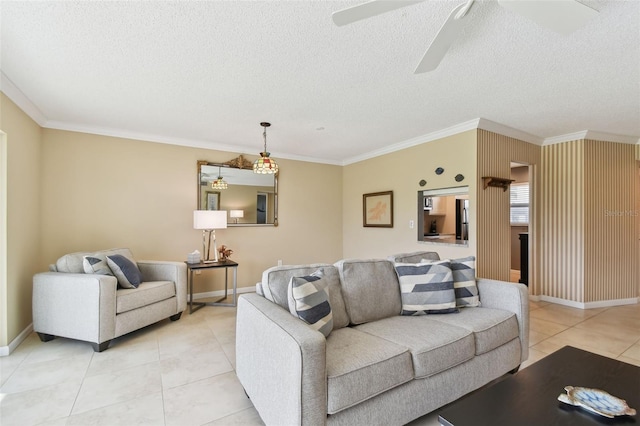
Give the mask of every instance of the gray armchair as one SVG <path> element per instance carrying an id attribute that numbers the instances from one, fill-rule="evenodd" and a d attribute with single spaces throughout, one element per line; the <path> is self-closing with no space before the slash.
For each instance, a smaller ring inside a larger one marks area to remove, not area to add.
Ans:
<path id="1" fill-rule="evenodd" d="M 187 298 L 187 274 L 186 265 L 182 262 L 154 261 L 136 261 L 137 265 L 142 275 L 142 281 L 137 288 L 118 288 L 118 279 L 114 276 L 83 272 L 83 258 L 88 255 L 100 255 L 105 256 L 117 254 L 133 259 L 129 249 L 115 249 L 92 253 L 74 253 L 63 256 L 55 264 L 50 266 L 50 272 L 35 274 L 33 281 L 33 326 L 43 343 L 57 336 L 86 341 L 90 342 L 97 353 L 106 350 L 113 339 L 169 317 L 173 321 L 178 320 L 186 308 Z"/>

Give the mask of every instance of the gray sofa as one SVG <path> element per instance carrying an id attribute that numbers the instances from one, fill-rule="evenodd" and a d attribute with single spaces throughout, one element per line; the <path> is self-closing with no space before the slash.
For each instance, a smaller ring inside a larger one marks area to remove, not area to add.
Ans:
<path id="1" fill-rule="evenodd" d="M 156 261 L 135 261 L 129 249 L 124 248 L 88 253 L 72 253 L 61 257 L 55 264 L 50 265 L 49 272 L 36 274 L 33 279 L 33 327 L 42 341 L 48 341 L 57 336 L 91 342 L 95 351 L 100 352 L 107 349 L 112 339 L 149 325 L 169 317 L 172 321 L 178 320 L 186 308 L 187 298 L 187 278 L 186 265 L 182 262 Z M 95 256 L 103 258 L 113 255 L 121 255 L 135 263 L 142 275 L 142 281 L 137 288 L 120 288 L 116 276 L 94 273 L 86 273 L 82 263 L 85 256 Z"/>
<path id="2" fill-rule="evenodd" d="M 476 279 L 481 306 L 461 308 L 459 313 L 415 316 L 400 316 L 402 302 L 394 262 L 417 263 L 424 259 L 439 259 L 436 252 L 416 252 L 375 260 L 344 260 L 336 263 L 273 267 L 265 271 L 255 293 L 240 296 L 237 311 L 236 349 L 237 376 L 264 422 L 269 425 L 396 425 L 405 424 L 458 398 L 517 368 L 528 357 L 529 313 L 527 288 L 523 285 L 484 279 Z M 328 337 L 289 313 L 287 287 L 291 278 L 311 274 L 321 268 L 329 288 L 329 300 L 333 317 L 333 328 Z"/>

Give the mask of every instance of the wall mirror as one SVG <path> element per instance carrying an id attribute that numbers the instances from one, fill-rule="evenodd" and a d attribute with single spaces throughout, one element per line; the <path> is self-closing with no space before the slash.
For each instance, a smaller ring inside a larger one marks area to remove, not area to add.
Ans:
<path id="1" fill-rule="evenodd" d="M 199 210 L 227 210 L 228 226 L 278 226 L 278 175 L 258 174 L 253 172 L 251 162 L 241 156 L 226 163 L 214 163 L 198 160 L 197 167 L 198 194 L 197 205 Z M 226 189 L 214 189 L 211 184 L 220 176 L 227 184 Z"/>
<path id="2" fill-rule="evenodd" d="M 468 186 L 447 188 L 418 191 L 418 241 L 445 244 L 468 245 L 469 231 L 469 207 Z"/>

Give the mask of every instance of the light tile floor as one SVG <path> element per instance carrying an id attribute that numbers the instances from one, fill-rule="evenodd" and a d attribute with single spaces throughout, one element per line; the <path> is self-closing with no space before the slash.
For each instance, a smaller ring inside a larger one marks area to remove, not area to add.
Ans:
<path id="1" fill-rule="evenodd" d="M 9 356 L 0 358 L 0 422 L 1 426 L 28 425 L 261 425 L 261 421 L 234 374 L 235 360 L 235 308 L 206 307 L 189 316 L 186 312 L 178 322 L 164 321 L 115 340 L 107 351 L 95 354 L 89 344 L 61 338 L 42 344 L 35 333 L 31 335 Z M 543 302 L 531 302 L 530 357 L 521 367 L 526 367 L 565 345 L 570 345 L 640 366 L 640 305 L 586 310 L 580 310 Z M 432 413 L 414 421 L 411 425 L 437 425 L 437 415 Z"/>

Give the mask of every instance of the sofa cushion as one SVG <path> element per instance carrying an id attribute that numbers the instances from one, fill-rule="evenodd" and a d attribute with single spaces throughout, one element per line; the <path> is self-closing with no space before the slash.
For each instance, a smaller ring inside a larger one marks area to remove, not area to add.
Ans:
<path id="1" fill-rule="evenodd" d="M 161 301 L 176 296 L 175 284 L 171 281 L 150 281 L 141 283 L 138 288 L 124 289 L 120 289 L 116 291 L 116 314 L 123 313 Z"/>
<path id="2" fill-rule="evenodd" d="M 328 284 L 321 269 L 308 276 L 300 277 L 292 277 L 288 287 L 289 310 L 295 316 L 311 326 L 312 329 L 319 331 L 327 338 L 333 329 L 333 323 L 331 307 L 329 301 L 328 288 Z"/>
<path id="3" fill-rule="evenodd" d="M 360 324 L 397 315 L 401 312 L 400 290 L 398 284 L 398 279 L 392 263 L 388 260 L 375 259 L 371 260 L 341 260 L 335 264 L 339 272 L 346 309 L 352 324 Z"/>
<path id="4" fill-rule="evenodd" d="M 84 273 L 83 260 L 84 256 L 90 256 L 103 255 L 105 258 L 107 255 L 120 254 L 133 261 L 134 261 L 131 251 L 127 248 L 117 248 L 115 249 L 103 250 L 95 252 L 79 252 L 67 254 L 61 257 L 56 261 L 55 268 L 57 272 L 74 273 Z"/>
<path id="5" fill-rule="evenodd" d="M 96 255 L 92 256 L 83 256 L 83 267 L 84 273 L 91 274 L 109 275 L 113 276 L 113 273 L 109 267 L 107 261 L 106 257 L 102 255 Z"/>
<path id="6" fill-rule="evenodd" d="M 412 357 L 414 373 L 416 378 L 429 377 L 473 358 L 475 352 L 474 337 L 472 332 L 465 328 L 440 322 L 432 318 L 449 317 L 455 317 L 459 315 L 446 315 L 442 316 L 428 316 L 414 317 L 398 316 L 357 326 L 355 329 L 384 339 L 401 346 L 409 348 Z"/>
<path id="7" fill-rule="evenodd" d="M 457 312 L 453 279 L 449 261 L 436 261 L 432 263 L 420 263 L 416 264 L 396 263 L 395 268 L 399 280 L 402 304 L 402 310 L 401 315 L 413 315 L 440 314 Z"/>
<path id="8" fill-rule="evenodd" d="M 107 263 L 109 267 L 118 280 L 118 284 L 123 288 L 137 288 L 142 281 L 142 275 L 138 267 L 135 262 L 130 260 L 122 255 L 116 254 L 116 255 L 107 255 Z"/>
<path id="9" fill-rule="evenodd" d="M 478 355 L 488 352 L 518 337 L 519 335 L 518 321 L 514 313 L 506 310 L 485 308 L 479 308 L 477 309 L 462 309 L 459 314 L 455 315 L 435 316 L 431 317 L 433 320 L 463 328 L 473 332 L 475 343 L 475 354 Z"/>
<path id="10" fill-rule="evenodd" d="M 411 357 L 407 348 L 378 337 L 348 327 L 333 331 L 327 339 L 326 345 L 327 401 L 327 410 L 329 414 L 334 414 L 411 380 L 413 376 Z"/>
<path id="11" fill-rule="evenodd" d="M 435 261 L 440 260 L 440 256 L 437 252 L 427 251 L 417 251 L 415 252 L 403 253 L 392 255 L 387 258 L 393 263 L 420 263 L 424 259 Z"/>
<path id="12" fill-rule="evenodd" d="M 349 325 L 349 318 L 345 309 L 345 304 L 343 298 L 337 269 L 333 265 L 327 264 L 310 264 L 308 265 L 288 265 L 272 267 L 263 272 L 261 287 L 265 298 L 279 305 L 289 312 L 288 298 L 287 291 L 289 282 L 293 276 L 306 276 L 311 274 L 321 268 L 328 283 L 329 295 L 329 302 L 332 308 L 333 324 L 333 330 Z"/>

